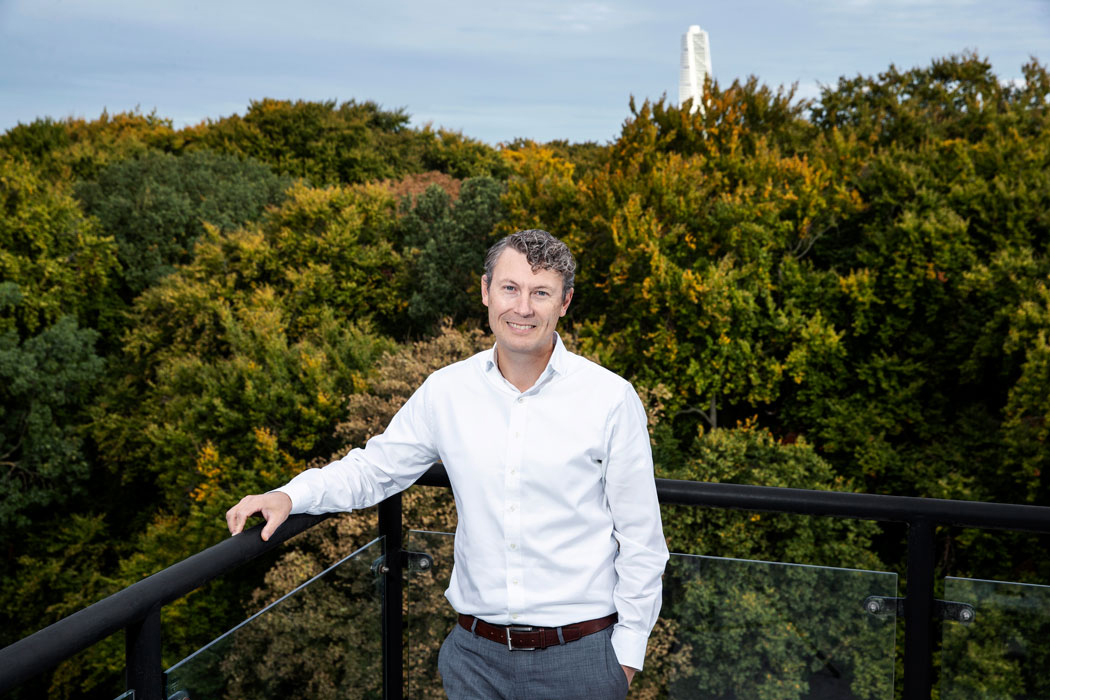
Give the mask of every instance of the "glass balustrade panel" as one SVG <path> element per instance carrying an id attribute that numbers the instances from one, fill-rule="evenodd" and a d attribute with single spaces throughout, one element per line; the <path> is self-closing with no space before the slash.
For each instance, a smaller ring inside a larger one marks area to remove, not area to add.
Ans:
<path id="1" fill-rule="evenodd" d="M 662 616 L 651 638 L 646 673 L 641 685 L 654 683 L 666 686 L 669 698 L 753 698 L 893 699 L 895 617 L 889 605 L 897 593 L 897 577 L 895 573 L 700 556 L 673 555 L 665 572 Z"/>
<path id="2" fill-rule="evenodd" d="M 631 696 L 682 698 L 822 698 L 893 699 L 895 619 L 888 603 L 897 595 L 897 575 L 890 573 L 673 554 L 665 572 L 662 614 L 650 639 L 645 671 L 637 676 Z M 421 572 L 411 565 L 407 583 L 406 697 L 445 698 L 436 668 L 438 648 L 455 623 L 455 615 L 443 596 L 453 564 L 453 533 L 410 531 L 406 549 L 431 557 L 431 568 Z"/>
<path id="3" fill-rule="evenodd" d="M 412 530 L 407 533 L 406 549 L 410 554 L 411 565 L 406 578 L 407 607 L 405 648 L 406 656 L 405 697 L 429 700 L 446 700 L 437 670 L 438 649 L 456 622 L 456 615 L 444 596 L 453 566 L 454 534 Z M 425 569 L 417 565 L 417 553 L 430 556 L 431 566 Z"/>
<path id="4" fill-rule="evenodd" d="M 979 698 L 990 700 L 1015 700 L 1049 698 L 1050 662 L 1050 586 L 948 577 L 944 581 L 944 599 L 951 607 L 971 611 L 962 616 L 965 621 L 947 620 L 943 622 L 940 685 L 940 700 Z"/>
<path id="5" fill-rule="evenodd" d="M 166 697 L 181 700 L 216 700 L 270 698 L 351 699 L 382 697 L 381 635 L 381 577 L 375 575 L 371 567 L 382 554 L 381 537 L 349 555 L 167 670 L 166 675 Z"/>

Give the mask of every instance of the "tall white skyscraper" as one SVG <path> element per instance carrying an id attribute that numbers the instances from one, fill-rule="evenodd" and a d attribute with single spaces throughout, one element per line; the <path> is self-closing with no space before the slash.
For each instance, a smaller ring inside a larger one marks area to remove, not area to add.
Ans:
<path id="1" fill-rule="evenodd" d="M 695 100 L 691 108 L 692 114 L 702 108 L 702 98 L 704 78 L 712 74 L 711 59 L 708 34 L 697 25 L 692 25 L 682 37 L 681 48 L 681 61 L 679 85 L 679 105 L 683 105 L 689 100 Z"/>

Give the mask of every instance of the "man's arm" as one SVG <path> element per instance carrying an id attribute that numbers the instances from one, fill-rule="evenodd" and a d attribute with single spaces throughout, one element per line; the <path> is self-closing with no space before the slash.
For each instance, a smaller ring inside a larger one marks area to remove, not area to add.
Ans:
<path id="1" fill-rule="evenodd" d="M 629 680 L 633 675 L 633 669 L 642 669 L 648 637 L 660 611 L 662 590 L 661 577 L 669 556 L 662 529 L 654 478 L 650 441 L 644 409 L 633 387 L 626 385 L 623 399 L 610 416 L 605 489 L 613 521 L 614 535 L 620 546 L 615 565 L 618 580 L 614 593 L 614 599 L 619 618 L 612 637 L 615 653 Z"/>
<path id="2" fill-rule="evenodd" d="M 241 532 L 248 517 L 258 513 L 268 522 L 260 534 L 266 541 L 290 514 L 338 512 L 368 507 L 408 487 L 438 459 L 430 417 L 427 397 L 429 381 L 425 381 L 399 410 L 383 433 L 370 439 L 364 447 L 351 450 L 345 457 L 319 469 L 309 469 L 299 474 L 286 484 L 266 494 L 246 496 L 226 513 L 227 526 L 233 536 Z"/>

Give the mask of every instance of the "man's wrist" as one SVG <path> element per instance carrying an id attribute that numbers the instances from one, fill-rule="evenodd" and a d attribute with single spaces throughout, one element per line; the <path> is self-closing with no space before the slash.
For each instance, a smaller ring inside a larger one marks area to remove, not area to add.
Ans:
<path id="1" fill-rule="evenodd" d="M 297 514 L 305 510 L 294 510 L 297 504 L 306 500 L 301 493 L 295 495 L 296 487 L 289 482 L 278 488 L 271 490 L 268 494 L 280 494 L 287 497 L 290 502 L 290 514 Z"/>

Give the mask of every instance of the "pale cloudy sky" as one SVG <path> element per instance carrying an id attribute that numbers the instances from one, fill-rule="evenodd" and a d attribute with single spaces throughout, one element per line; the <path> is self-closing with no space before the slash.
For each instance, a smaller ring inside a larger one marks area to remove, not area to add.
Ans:
<path id="1" fill-rule="evenodd" d="M 245 111 L 251 98 L 373 100 L 388 108 L 404 107 L 416 125 L 429 121 L 493 143 L 517 137 L 604 141 L 614 138 L 628 114 L 628 97 L 676 99 L 680 35 L 693 23 L 709 31 L 714 72 L 722 84 L 754 74 L 773 87 L 798 81 L 805 97 L 842 76 L 879 73 L 893 63 L 903 68 L 929 64 L 933 58 L 973 50 L 990 59 L 999 77 L 1013 79 L 1031 55 L 1050 65 L 1050 8 L 1048 0 L 729 0 L 723 2 L 488 0 L 480 2 L 345 0 L 308 2 L 277 0 L 0 0 L 0 130 L 40 117 L 95 116 L 139 107 L 172 119 L 177 126 Z"/>

